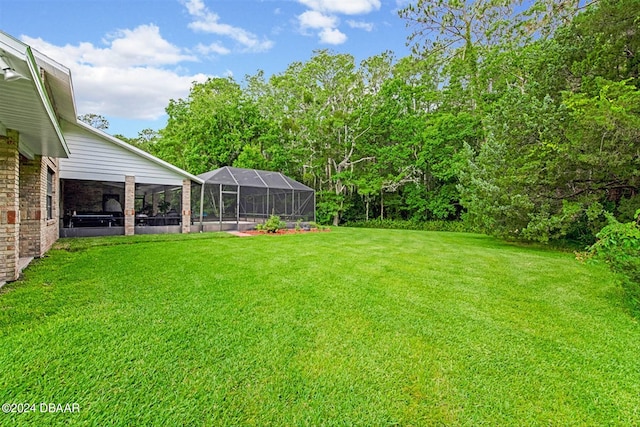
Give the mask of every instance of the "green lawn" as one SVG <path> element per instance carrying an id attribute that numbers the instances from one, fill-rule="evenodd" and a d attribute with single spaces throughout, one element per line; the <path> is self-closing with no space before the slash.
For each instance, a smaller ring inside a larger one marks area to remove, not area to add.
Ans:
<path id="1" fill-rule="evenodd" d="M 640 425 L 640 324 L 625 309 L 617 281 L 603 266 L 579 264 L 572 254 L 513 245 L 480 235 L 343 228 L 326 233 L 240 238 L 220 234 L 67 240 L 27 269 L 23 279 L 0 290 L 0 403 L 78 403 L 81 412 L 69 414 L 52 413 L 0 414 L 0 425 L 120 425 L 124 426 L 299 425 Z"/>

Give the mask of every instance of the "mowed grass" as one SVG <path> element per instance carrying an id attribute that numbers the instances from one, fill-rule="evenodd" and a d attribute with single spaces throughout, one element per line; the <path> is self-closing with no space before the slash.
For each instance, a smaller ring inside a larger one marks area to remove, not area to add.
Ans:
<path id="1" fill-rule="evenodd" d="M 615 279 L 603 266 L 579 264 L 572 254 L 504 243 L 482 235 L 342 228 L 327 233 L 239 238 L 222 234 L 69 240 L 27 269 L 24 279 L 0 290 L 0 403 L 78 403 L 79 414 L 0 414 L 0 425 L 120 425 L 124 426 L 301 425 L 410 425 L 640 425 L 640 325 L 625 309 L 622 292 Z"/>

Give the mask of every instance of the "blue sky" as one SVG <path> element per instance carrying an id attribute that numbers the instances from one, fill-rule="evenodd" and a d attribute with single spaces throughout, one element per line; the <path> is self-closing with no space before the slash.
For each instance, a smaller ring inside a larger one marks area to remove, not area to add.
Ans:
<path id="1" fill-rule="evenodd" d="M 166 121 L 164 110 L 170 100 L 187 96 L 193 81 L 202 81 L 209 76 L 232 76 L 240 83 L 247 74 L 252 75 L 262 69 L 268 76 L 283 72 L 293 61 L 307 61 L 316 49 L 329 49 L 335 52 L 351 54 L 359 61 L 387 50 L 393 51 L 397 58 L 410 54 L 405 42 L 410 31 L 396 13 L 408 0 L 20 0 L 0 0 L 0 29 L 30 45 L 51 58 L 71 69 L 78 114 L 93 113 L 104 115 L 110 122 L 109 133 L 134 137 L 144 128 L 161 129 Z"/>

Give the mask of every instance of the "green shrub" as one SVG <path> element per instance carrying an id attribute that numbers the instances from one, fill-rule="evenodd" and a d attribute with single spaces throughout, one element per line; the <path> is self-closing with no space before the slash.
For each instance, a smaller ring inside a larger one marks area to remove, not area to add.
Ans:
<path id="1" fill-rule="evenodd" d="M 287 228 L 286 227 L 286 223 L 283 221 L 281 221 L 280 217 L 276 215 L 271 215 L 269 219 L 266 220 L 263 226 L 263 229 L 270 233 L 276 233 L 278 230 Z"/>
<path id="2" fill-rule="evenodd" d="M 425 231 L 437 231 L 460 232 L 469 232 L 474 231 L 467 224 L 462 221 L 447 221 L 443 220 L 425 221 L 421 222 L 406 220 L 382 219 L 375 219 L 367 221 L 360 221 L 347 223 L 346 226 L 352 227 L 390 229 L 416 230 Z"/>
<path id="3" fill-rule="evenodd" d="M 613 271 L 620 274 L 623 279 L 623 286 L 634 310 L 640 311 L 640 209 L 635 212 L 636 220 L 626 223 L 619 223 L 612 214 L 607 214 L 608 223 L 596 236 L 598 240 L 588 248 L 587 256 L 592 258 L 601 260 L 608 264 Z"/>
<path id="4" fill-rule="evenodd" d="M 320 231 L 328 230 L 329 228 L 328 226 L 324 226 L 316 222 L 312 221 L 308 223 L 309 227 L 314 228 Z"/>

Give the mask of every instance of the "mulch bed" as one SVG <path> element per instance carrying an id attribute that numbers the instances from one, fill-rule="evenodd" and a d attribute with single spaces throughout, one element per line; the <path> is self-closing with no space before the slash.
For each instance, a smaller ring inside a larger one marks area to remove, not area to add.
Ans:
<path id="1" fill-rule="evenodd" d="M 263 234 L 272 235 L 297 234 L 311 233 L 320 232 L 327 232 L 331 229 L 326 229 L 320 230 L 316 228 L 307 230 L 301 229 L 302 230 L 288 229 L 281 229 L 274 233 L 264 231 L 254 230 L 246 230 L 241 233 L 252 235 L 259 235 Z"/>

